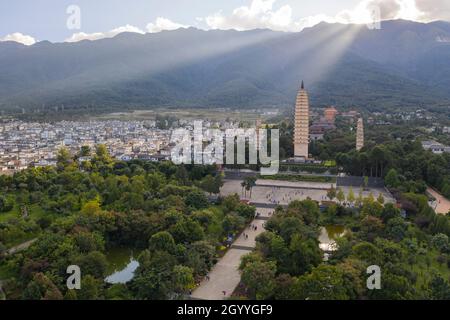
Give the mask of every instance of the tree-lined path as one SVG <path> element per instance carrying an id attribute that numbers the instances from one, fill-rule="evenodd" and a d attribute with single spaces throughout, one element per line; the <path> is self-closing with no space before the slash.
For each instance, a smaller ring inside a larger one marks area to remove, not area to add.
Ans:
<path id="1" fill-rule="evenodd" d="M 255 208 L 259 214 L 239 237 L 235 241 L 227 252 L 213 268 L 208 275 L 191 295 L 192 299 L 215 300 L 219 300 L 229 298 L 240 282 L 240 273 L 238 269 L 241 261 L 241 257 L 252 251 L 256 245 L 256 237 L 264 231 L 264 224 L 274 210 L 269 208 Z"/>

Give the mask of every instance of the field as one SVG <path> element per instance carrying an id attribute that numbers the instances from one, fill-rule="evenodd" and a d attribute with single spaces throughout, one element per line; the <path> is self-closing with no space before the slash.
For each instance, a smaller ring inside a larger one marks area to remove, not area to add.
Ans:
<path id="1" fill-rule="evenodd" d="M 265 117 L 262 112 L 260 113 L 253 110 L 244 111 L 218 108 L 219 109 L 201 108 L 190 109 L 164 108 L 156 108 L 158 109 L 146 110 L 137 110 L 130 112 L 121 112 L 105 114 L 91 117 L 91 120 L 119 120 L 123 121 L 138 120 L 155 120 L 156 115 L 163 116 L 168 116 L 175 117 L 179 119 L 190 120 L 200 119 L 204 120 L 219 121 L 228 119 L 238 121 L 255 122 L 260 114 L 263 121 Z"/>

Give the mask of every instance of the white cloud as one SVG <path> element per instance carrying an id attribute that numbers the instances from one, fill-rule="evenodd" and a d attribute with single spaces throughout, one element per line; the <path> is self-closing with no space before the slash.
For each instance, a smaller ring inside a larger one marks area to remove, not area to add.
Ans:
<path id="1" fill-rule="evenodd" d="M 421 21 L 423 14 L 417 7 L 416 0 L 362 0 L 354 10 L 350 11 L 350 18 L 349 22 L 354 22 L 358 23 L 360 19 L 363 23 L 373 19 L 372 13 L 375 9 L 379 20 L 402 19 L 408 20 Z"/>
<path id="2" fill-rule="evenodd" d="M 211 15 L 205 18 L 205 21 L 208 27 L 214 29 L 235 29 L 240 31 L 261 28 L 266 28 L 279 31 L 294 31 L 300 27 L 292 21 L 292 9 L 289 5 L 285 5 L 276 10 L 272 9 L 276 0 L 253 0 L 249 6 L 242 6 L 235 9 L 230 16 L 226 16 L 221 12 Z"/>
<path id="3" fill-rule="evenodd" d="M 12 41 L 20 43 L 28 46 L 32 45 L 36 43 L 36 40 L 31 36 L 22 34 L 18 32 L 16 33 L 9 34 L 2 38 L 0 38 L 0 42 L 8 41 Z"/>
<path id="4" fill-rule="evenodd" d="M 225 15 L 221 12 L 208 16 L 203 20 L 209 28 L 216 29 L 225 29 L 248 30 L 259 28 L 265 28 L 280 31 L 300 31 L 305 28 L 313 26 L 321 22 L 336 23 L 342 23 L 346 24 L 351 23 L 361 24 L 372 23 L 376 21 L 392 19 L 402 19 L 426 22 L 440 17 L 442 19 L 450 19 L 450 0 L 363 0 L 352 9 L 343 10 L 334 16 L 319 14 L 313 16 L 309 16 L 298 20 L 294 20 L 292 14 L 292 9 L 289 5 L 285 5 L 277 9 L 273 8 L 278 0 L 252 0 L 249 6 L 242 6 L 237 8 L 229 15 Z"/>
<path id="5" fill-rule="evenodd" d="M 107 32 L 86 33 L 82 32 L 77 33 L 73 34 L 70 38 L 66 39 L 65 42 L 76 42 L 84 40 L 93 40 L 91 41 L 107 38 L 111 38 L 121 33 L 126 32 L 130 32 L 134 33 L 145 34 L 146 32 L 137 27 L 127 24 L 127 25 L 120 27 L 114 29 Z M 146 27 L 147 32 L 154 33 L 159 32 L 165 30 L 175 30 L 181 28 L 186 28 L 190 26 L 188 26 L 176 23 L 166 18 L 158 17 L 153 23 L 149 23 Z"/>
<path id="6" fill-rule="evenodd" d="M 146 28 L 149 33 L 155 33 L 166 30 L 175 30 L 181 28 L 187 28 L 190 26 L 183 25 L 172 21 L 166 18 L 162 17 L 158 17 L 154 22 L 147 24 Z"/>
<path id="7" fill-rule="evenodd" d="M 228 16 L 221 11 L 206 17 L 195 17 L 195 25 L 201 24 L 208 29 L 220 29 L 224 30 L 233 29 L 237 30 L 268 29 L 291 32 L 300 31 L 305 28 L 314 26 L 321 22 L 336 23 L 355 23 L 359 24 L 372 23 L 376 21 L 391 19 L 402 19 L 426 22 L 439 19 L 450 20 L 450 0 L 362 0 L 352 9 L 342 10 L 333 16 L 322 14 L 310 16 L 295 20 L 291 6 L 285 5 L 275 9 L 278 0 L 249 0 L 249 5 L 239 7 L 233 10 Z M 86 33 L 82 32 L 73 34 L 66 42 L 75 42 L 83 40 L 95 40 L 113 37 L 122 32 L 134 32 L 139 34 L 160 32 L 164 30 L 175 30 L 181 28 L 188 28 L 188 25 L 181 24 L 164 17 L 158 17 L 155 21 L 148 23 L 144 31 L 137 27 L 130 25 L 120 27 L 107 32 Z M 30 45 L 36 42 L 32 37 L 17 33 L 3 37 L 0 41 L 15 41 Z"/>
<path id="8" fill-rule="evenodd" d="M 129 32 L 142 34 L 146 33 L 144 31 L 134 26 L 130 25 L 127 24 L 127 25 L 116 28 L 107 32 L 87 33 L 81 32 L 73 34 L 70 38 L 66 39 L 65 42 L 76 42 L 84 40 L 97 40 L 105 38 L 111 38 L 121 33 L 125 32 Z"/>
<path id="9" fill-rule="evenodd" d="M 450 0 L 416 0 L 416 5 L 419 10 L 423 12 L 423 17 L 422 17 L 425 21 L 438 20 L 445 20 L 450 21 Z"/>

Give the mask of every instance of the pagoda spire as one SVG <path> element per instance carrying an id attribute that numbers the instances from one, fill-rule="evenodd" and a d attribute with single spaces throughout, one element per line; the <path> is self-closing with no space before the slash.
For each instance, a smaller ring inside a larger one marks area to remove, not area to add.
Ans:
<path id="1" fill-rule="evenodd" d="M 302 91 L 304 88 L 304 82 L 302 79 L 301 87 Z"/>

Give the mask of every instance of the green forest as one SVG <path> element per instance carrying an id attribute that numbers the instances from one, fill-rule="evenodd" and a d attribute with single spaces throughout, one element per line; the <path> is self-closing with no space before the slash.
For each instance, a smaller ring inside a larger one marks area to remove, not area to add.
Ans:
<path id="1" fill-rule="evenodd" d="M 316 202 L 309 200 L 291 202 L 287 208 L 278 207 L 276 213 L 266 224 L 266 231 L 257 238 L 257 247 L 256 251 L 244 257 L 241 263 L 242 283 L 237 295 L 251 299 L 312 300 L 385 299 L 401 300 L 406 299 L 450 299 L 449 269 L 450 265 L 449 253 L 450 219 L 445 216 L 437 216 L 428 205 L 423 196 L 412 194 L 405 195 L 411 203 L 406 220 L 401 214 L 400 210 L 391 204 L 384 205 L 367 197 L 359 207 L 351 209 L 340 205 L 331 205 L 322 214 Z M 342 225 L 346 230 L 344 235 L 336 240 L 339 248 L 330 254 L 328 261 L 324 262 L 318 239 L 321 226 Z M 381 290 L 369 290 L 366 284 L 367 268 L 373 265 L 379 266 L 381 270 Z M 428 219 L 431 223 L 425 224 L 421 222 Z"/>
<path id="2" fill-rule="evenodd" d="M 81 164 L 64 149 L 59 152 L 57 167 L 33 168 L 8 176 L 0 176 L 1 199 L 0 228 L 0 278 L 3 282 L 3 288 L 8 299 L 169 299 L 185 297 L 225 252 L 229 243 L 248 223 L 255 216 L 255 208 L 242 203 L 237 195 L 219 199 L 215 196 L 223 183 L 222 176 L 214 166 L 176 166 L 169 162 L 156 163 L 135 161 L 127 162 L 114 162 L 101 144 L 95 151 L 92 160 Z M 109 250 L 120 247 L 131 248 L 141 252 L 138 258 L 139 266 L 131 283 L 109 285 L 104 281 L 108 267 L 106 256 Z M 70 265 L 78 265 L 83 271 L 81 290 L 68 290 L 66 284 L 67 275 L 66 268 Z M 27 249 L 13 254 L 6 249 L 34 238 L 39 239 Z M 82 153 L 91 152 L 85 148 Z"/>

